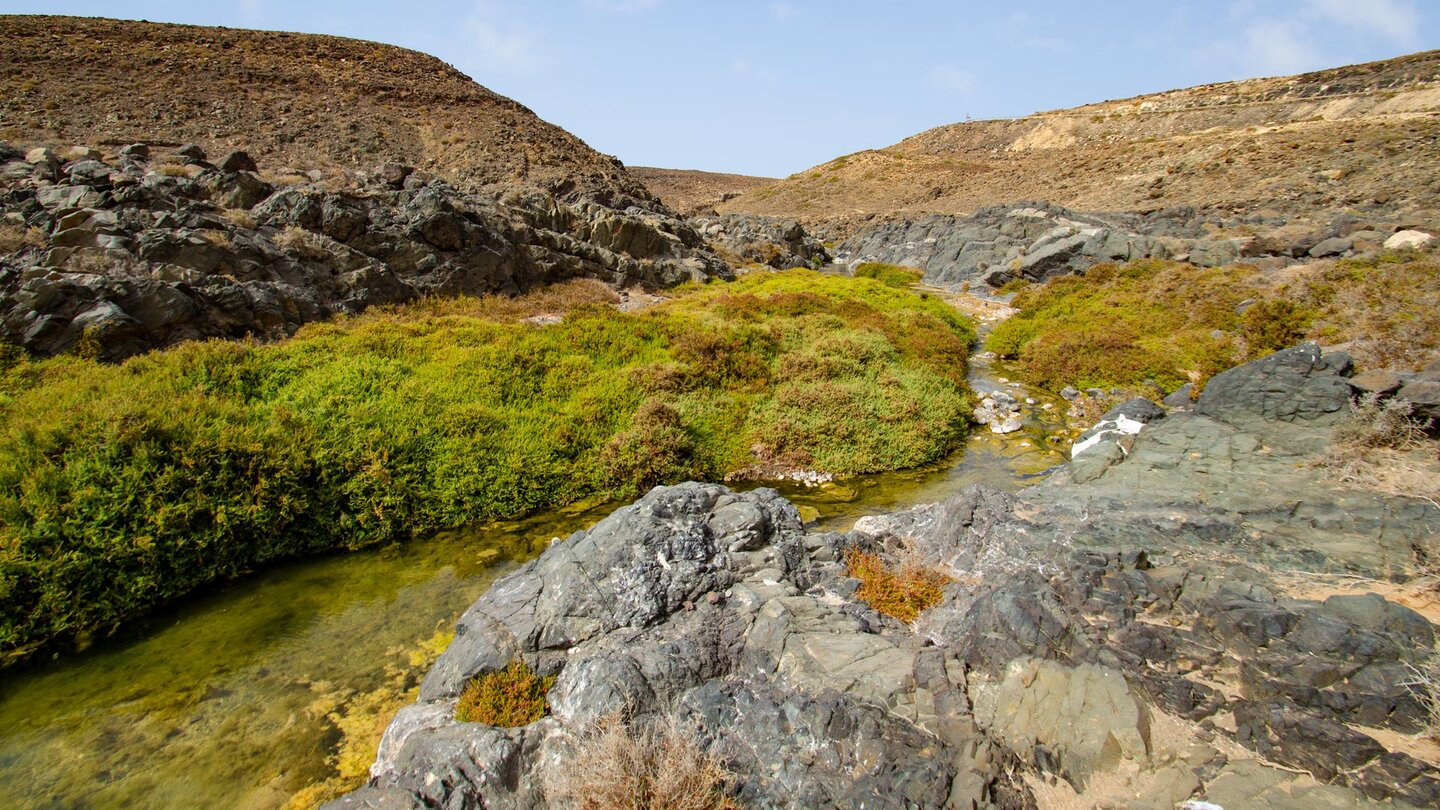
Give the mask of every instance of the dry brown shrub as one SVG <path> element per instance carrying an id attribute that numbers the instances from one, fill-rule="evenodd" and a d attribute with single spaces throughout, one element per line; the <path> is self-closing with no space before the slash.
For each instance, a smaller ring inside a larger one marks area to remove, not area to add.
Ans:
<path id="1" fill-rule="evenodd" d="M 1408 403 L 1394 399 L 1382 402 L 1376 394 L 1370 393 L 1365 395 L 1352 405 L 1351 419 L 1336 428 L 1333 437 L 1334 444 L 1356 448 L 1388 448 L 1403 449 L 1415 446 L 1425 440 L 1429 421 L 1415 418 Z"/>
<path id="2" fill-rule="evenodd" d="M 0 224 L 0 254 L 8 254 L 17 252 L 27 247 L 37 247 L 45 245 L 45 233 L 39 229 L 14 223 Z"/>
<path id="3" fill-rule="evenodd" d="M 1440 651 L 1435 651 L 1418 665 L 1408 665 L 1409 677 L 1401 685 L 1411 688 L 1422 705 L 1426 708 L 1428 722 L 1420 735 L 1440 741 Z"/>
<path id="4" fill-rule="evenodd" d="M 614 289 L 600 281 L 592 279 L 577 279 L 550 285 L 519 296 L 492 295 L 452 297 L 430 297 L 398 306 L 379 307 L 369 310 L 379 317 L 392 317 L 400 313 L 410 317 L 475 317 L 500 322 L 513 322 L 540 315 L 562 315 L 578 309 L 594 306 L 614 306 L 620 304 L 620 296 Z"/>
<path id="5" fill-rule="evenodd" d="M 276 245 L 305 259 L 321 261 L 331 258 L 333 246 L 337 243 L 325 236 L 296 226 L 288 226 L 271 239 Z"/>
<path id="6" fill-rule="evenodd" d="M 855 595 L 877 611 L 908 623 L 913 622 L 921 613 L 939 603 L 944 595 L 944 587 L 953 580 L 941 572 L 909 560 L 896 566 L 887 566 L 880 556 L 852 549 L 846 553 L 847 573 L 862 582 Z"/>
<path id="7" fill-rule="evenodd" d="M 221 212 L 221 216 L 233 225 L 239 228 L 246 229 L 256 229 L 257 223 L 253 215 L 247 211 L 242 209 L 226 209 Z"/>
<path id="8" fill-rule="evenodd" d="M 736 807 L 724 790 L 732 776 L 717 759 L 700 750 L 693 738 L 672 726 L 642 727 L 626 722 L 618 714 L 607 716 L 581 737 L 573 756 L 547 773 L 543 783 L 547 798 L 553 806 L 574 807 L 589 810 L 728 810 Z"/>
<path id="9" fill-rule="evenodd" d="M 1315 462 L 1332 482 L 1346 486 L 1400 496 L 1420 498 L 1440 506 L 1440 443 L 1428 437 L 1426 431 L 1430 422 L 1413 417 L 1409 404 L 1395 400 L 1383 402 L 1373 395 L 1366 395 L 1353 405 L 1351 419 L 1335 428 L 1332 443 Z"/>

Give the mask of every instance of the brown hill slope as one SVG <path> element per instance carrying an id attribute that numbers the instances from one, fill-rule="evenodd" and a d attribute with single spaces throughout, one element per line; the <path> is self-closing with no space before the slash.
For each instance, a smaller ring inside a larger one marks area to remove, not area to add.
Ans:
<path id="1" fill-rule="evenodd" d="M 1291 77 L 1214 84 L 1007 120 L 954 124 L 923 132 L 891 147 L 848 155 L 722 203 L 720 211 L 796 216 L 812 221 L 858 214 L 898 212 L 969 213 L 983 206 L 1029 199 L 1043 199 L 1078 209 L 1143 211 L 1178 205 L 1210 205 L 1239 211 L 1272 208 L 1283 212 L 1379 203 L 1403 210 L 1440 208 L 1440 50 Z"/>
<path id="2" fill-rule="evenodd" d="M 522 183 L 546 188 L 564 197 L 589 197 L 610 203 L 651 197 L 615 159 L 597 153 L 573 135 L 542 120 L 524 106 L 492 92 L 434 57 L 395 47 L 337 37 L 54 16 L 2 16 L 0 30 L 0 139 L 18 143 L 72 143 L 94 145 L 195 142 L 216 156 L 232 148 L 245 148 L 265 166 L 287 165 L 330 172 L 373 168 L 386 160 L 410 164 L 465 187 L 476 188 Z"/>
<path id="3" fill-rule="evenodd" d="M 776 182 L 776 178 L 688 170 L 647 167 L 629 167 L 628 171 L 670 208 L 687 215 L 704 212 L 748 190 Z"/>

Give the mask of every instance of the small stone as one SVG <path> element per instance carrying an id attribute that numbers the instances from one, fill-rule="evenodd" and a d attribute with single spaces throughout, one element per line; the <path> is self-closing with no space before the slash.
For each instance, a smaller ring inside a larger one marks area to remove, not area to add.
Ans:
<path id="1" fill-rule="evenodd" d="M 1308 255 L 1314 258 L 1330 257 L 1343 255 L 1352 249 L 1353 241 L 1348 238 L 1335 237 L 1323 240 L 1309 250 Z"/>
<path id="2" fill-rule="evenodd" d="M 1350 378 L 1349 382 L 1352 387 L 1361 392 L 1374 394 L 1381 398 L 1389 397 L 1399 391 L 1404 384 L 1404 380 L 1393 372 L 1381 370 L 1371 370 L 1356 375 Z"/>
<path id="3" fill-rule="evenodd" d="M 206 156 L 204 151 L 197 144 L 187 144 L 175 150 L 174 155 L 184 159 L 189 163 L 196 164 L 203 162 Z"/>
<path id="4" fill-rule="evenodd" d="M 46 147 L 38 147 L 28 151 L 25 155 L 26 162 L 33 164 L 54 164 L 58 162 L 52 150 Z"/>
<path id="5" fill-rule="evenodd" d="M 1416 230 L 1402 230 L 1394 234 L 1385 240 L 1384 247 L 1389 250 L 1417 249 L 1430 243 L 1434 237 L 1430 234 Z"/>
<path id="6" fill-rule="evenodd" d="M 126 158 L 134 160 L 141 160 L 148 159 L 150 152 L 149 146 L 144 143 L 135 143 L 126 146 L 120 149 L 119 154 L 122 158 Z"/>
<path id="7" fill-rule="evenodd" d="M 382 165 L 377 174 L 378 178 L 387 185 L 397 188 L 403 186 L 404 182 L 414 171 L 413 167 L 392 163 Z"/>
<path id="8" fill-rule="evenodd" d="M 255 162 L 247 152 L 237 150 L 229 153 L 222 157 L 216 166 L 221 172 L 255 172 L 258 168 Z"/>

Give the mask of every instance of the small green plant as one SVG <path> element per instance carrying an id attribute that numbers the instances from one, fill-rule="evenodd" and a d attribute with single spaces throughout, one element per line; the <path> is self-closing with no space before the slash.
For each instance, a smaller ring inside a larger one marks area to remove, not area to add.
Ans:
<path id="1" fill-rule="evenodd" d="M 858 278 L 871 278 L 892 287 L 903 288 L 920 282 L 923 278 L 923 271 L 913 268 L 876 262 L 867 262 L 859 265 L 855 268 L 854 275 Z"/>
<path id="2" fill-rule="evenodd" d="M 1313 316 L 1306 308 L 1292 301 L 1281 299 L 1259 300 L 1246 309 L 1241 317 L 1240 332 L 1248 348 L 1248 360 L 1266 356 L 1301 341 Z"/>
<path id="3" fill-rule="evenodd" d="M 923 612 L 939 603 L 943 597 L 943 589 L 952 580 L 939 571 L 914 564 L 903 564 L 895 567 L 887 566 L 881 556 L 852 549 L 845 554 L 848 576 L 861 580 L 856 595 L 877 611 L 910 624 Z"/>
<path id="4" fill-rule="evenodd" d="M 502 728 L 514 728 L 528 725 L 543 718 L 549 712 L 546 697 L 555 680 L 553 676 L 540 677 L 521 660 L 517 658 L 501 670 L 485 673 L 472 678 L 463 690 L 456 707 L 456 719 L 462 722 L 479 723 Z"/>

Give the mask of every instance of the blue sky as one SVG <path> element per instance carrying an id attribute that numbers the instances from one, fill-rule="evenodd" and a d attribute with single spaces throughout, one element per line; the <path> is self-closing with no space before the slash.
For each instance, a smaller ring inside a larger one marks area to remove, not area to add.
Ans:
<path id="1" fill-rule="evenodd" d="M 874 0 L 443 0 L 439 2 L 250 0 L 240 2 L 0 0 L 0 12 L 92 15 L 333 34 L 387 42 L 431 53 L 629 164 L 783 176 L 855 150 L 885 146 L 930 127 L 967 119 L 1006 117 L 1214 81 L 1292 73 L 1440 47 L 1440 2 L 1433 0 L 1052 1 Z"/>

